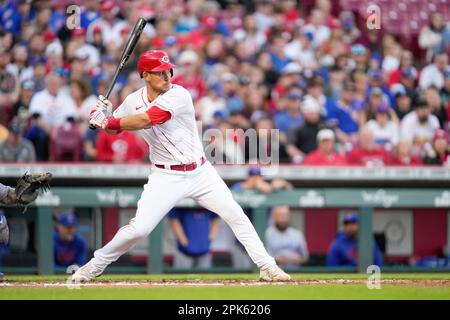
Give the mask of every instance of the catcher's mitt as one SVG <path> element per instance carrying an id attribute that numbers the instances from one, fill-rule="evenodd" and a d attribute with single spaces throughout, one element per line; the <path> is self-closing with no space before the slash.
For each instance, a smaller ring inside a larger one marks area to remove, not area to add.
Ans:
<path id="1" fill-rule="evenodd" d="M 15 188 L 16 198 L 16 203 L 26 206 L 32 202 L 37 198 L 39 189 L 43 189 L 45 191 L 50 188 L 49 184 L 52 178 L 52 173 L 33 174 L 25 173 L 18 181 Z"/>

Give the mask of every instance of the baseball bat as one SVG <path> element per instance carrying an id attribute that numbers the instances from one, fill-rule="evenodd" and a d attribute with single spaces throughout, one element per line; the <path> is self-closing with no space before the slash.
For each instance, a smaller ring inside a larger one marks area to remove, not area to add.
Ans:
<path id="1" fill-rule="evenodd" d="M 106 99 L 108 99 L 115 84 L 119 75 L 125 64 L 129 58 L 134 49 L 143 30 L 147 22 L 144 18 L 139 18 L 139 20 L 137 21 L 124 49 L 121 56 L 120 62 L 115 71 L 114 75 L 107 91 L 105 95 L 104 95 Z M 95 126 L 89 125 L 90 129 L 95 130 Z"/>

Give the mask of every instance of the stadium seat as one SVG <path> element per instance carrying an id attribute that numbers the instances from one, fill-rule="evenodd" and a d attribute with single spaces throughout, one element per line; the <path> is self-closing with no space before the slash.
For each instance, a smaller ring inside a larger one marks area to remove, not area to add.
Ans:
<path id="1" fill-rule="evenodd" d="M 408 6 L 406 2 L 399 2 L 398 5 L 398 9 L 403 12 L 409 11 L 408 10 Z"/>
<path id="2" fill-rule="evenodd" d="M 414 34 L 418 34 L 420 31 L 419 25 L 420 27 L 420 25 L 418 21 L 416 20 L 411 20 L 409 23 L 410 30 L 409 28 L 410 33 Z"/>
<path id="3" fill-rule="evenodd" d="M 50 145 L 50 156 L 51 160 L 56 161 L 81 161 L 82 156 L 83 138 L 80 131 L 78 125 L 70 123 L 67 123 L 59 127 L 58 127 L 52 135 Z"/>
<path id="4" fill-rule="evenodd" d="M 437 11 L 437 7 L 435 3 L 429 3 L 428 6 L 428 10 L 431 12 L 435 12 Z"/>

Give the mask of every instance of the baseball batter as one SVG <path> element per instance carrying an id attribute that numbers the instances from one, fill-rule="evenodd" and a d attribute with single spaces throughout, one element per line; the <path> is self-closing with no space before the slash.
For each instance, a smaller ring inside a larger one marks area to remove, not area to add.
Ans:
<path id="1" fill-rule="evenodd" d="M 233 197 L 227 186 L 210 163 L 206 160 L 198 133 L 192 99 L 188 91 L 180 85 L 171 84 L 172 70 L 175 66 L 164 51 L 152 50 L 142 54 L 138 61 L 138 72 L 146 83 L 144 87 L 130 94 L 112 114 L 112 104 L 101 95 L 90 115 L 90 124 L 109 133 L 114 134 L 124 130 L 137 130 L 150 146 L 151 173 L 137 204 L 136 216 L 125 226 L 120 229 L 111 241 L 102 248 L 95 251 L 94 256 L 87 264 L 80 268 L 70 277 L 73 282 L 87 282 L 101 274 L 107 266 L 116 260 L 149 234 L 167 213 L 183 198 L 192 198 L 201 206 L 216 213 L 223 218 L 246 249 L 253 262 L 259 267 L 261 279 L 267 281 L 288 281 L 291 277 L 278 267 L 273 257 L 268 254 L 250 221 Z"/>

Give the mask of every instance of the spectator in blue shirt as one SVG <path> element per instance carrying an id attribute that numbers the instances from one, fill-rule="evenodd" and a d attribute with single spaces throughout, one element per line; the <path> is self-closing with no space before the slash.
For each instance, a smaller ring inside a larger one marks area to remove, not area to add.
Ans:
<path id="1" fill-rule="evenodd" d="M 54 33 L 56 34 L 63 28 L 66 23 L 67 19 L 67 15 L 66 11 L 67 9 L 67 5 L 63 3 L 55 2 L 53 7 L 52 9 L 52 13 L 50 17 L 48 25 L 50 30 Z M 80 27 L 78 26 L 74 26 L 78 28 Z"/>
<path id="2" fill-rule="evenodd" d="M 100 130 L 87 130 L 84 137 L 83 148 L 83 159 L 86 161 L 95 161 L 97 155 L 96 150 L 96 140 Z"/>
<path id="3" fill-rule="evenodd" d="M 335 120 L 337 127 L 337 135 L 340 142 L 347 143 L 356 143 L 359 126 L 358 123 L 362 109 L 357 107 L 354 96 L 355 88 L 353 82 L 345 82 L 342 90 L 340 99 L 337 102 L 334 107 L 330 108 L 327 115 L 327 120 Z"/>
<path id="4" fill-rule="evenodd" d="M 30 21 L 34 19 L 36 15 L 36 11 L 32 9 L 32 0 L 21 0 L 19 1 L 3 1 L 0 4 L 0 30 L 13 33 L 14 35 L 20 35 L 22 23 Z"/>
<path id="5" fill-rule="evenodd" d="M 382 71 L 377 69 L 371 69 L 373 70 L 369 70 L 368 74 L 369 78 L 369 85 L 367 89 L 367 96 L 370 96 L 371 92 L 373 88 L 379 88 L 381 89 L 383 94 L 388 101 L 390 101 L 390 97 L 391 99 L 389 88 L 384 84 L 383 75 Z"/>
<path id="6" fill-rule="evenodd" d="M 211 242 L 216 238 L 219 228 L 218 216 L 209 211 L 193 209 L 173 209 L 169 214 L 170 227 L 175 235 L 178 249 L 175 253 L 174 268 L 207 268 L 211 267 L 211 255 L 209 254 Z"/>
<path id="7" fill-rule="evenodd" d="M 281 72 L 283 68 L 293 61 L 293 60 L 286 56 L 285 53 L 286 40 L 282 37 L 274 37 L 271 41 L 270 45 L 271 51 L 270 49 L 270 53 L 272 64 L 274 68 L 277 72 Z"/>
<path id="8" fill-rule="evenodd" d="M 35 113 L 31 115 L 30 127 L 25 136 L 27 140 L 31 141 L 34 146 L 36 153 L 36 161 L 48 161 L 49 157 L 49 135 L 46 127 L 41 115 L 39 113 Z"/>
<path id="9" fill-rule="evenodd" d="M 358 232 L 359 228 L 358 223 L 358 218 L 357 214 L 352 213 L 346 215 L 343 220 L 344 226 L 344 231 L 339 233 L 338 233 L 329 250 L 327 257 L 327 266 L 357 266 L 358 262 Z M 373 264 L 380 266 L 383 264 L 381 251 L 375 241 L 373 241 Z"/>
<path id="10" fill-rule="evenodd" d="M 301 113 L 301 102 L 302 96 L 300 91 L 293 89 L 288 93 L 287 98 L 287 105 L 286 110 L 280 112 L 275 115 L 274 121 L 276 128 L 280 130 L 280 133 L 286 136 L 290 130 L 299 126 L 303 123 L 303 117 Z"/>
<path id="11" fill-rule="evenodd" d="M 95 0 L 86 0 L 88 1 L 84 1 L 84 7 L 82 11 L 80 16 L 80 20 L 81 28 L 87 30 L 91 23 L 100 18 L 101 16 L 99 10 L 100 6 L 100 2 L 99 2 Z"/>
<path id="12" fill-rule="evenodd" d="M 55 265 L 58 267 L 66 267 L 75 264 L 80 266 L 86 264 L 87 246 L 85 240 L 80 236 L 76 232 L 77 220 L 75 214 L 68 212 L 61 215 L 58 220 L 53 236 L 54 246 L 54 253 Z"/>

